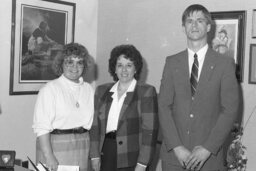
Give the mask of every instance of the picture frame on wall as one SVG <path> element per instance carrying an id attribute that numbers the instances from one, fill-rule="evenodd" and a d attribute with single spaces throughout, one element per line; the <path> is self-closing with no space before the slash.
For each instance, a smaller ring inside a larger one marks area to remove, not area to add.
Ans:
<path id="1" fill-rule="evenodd" d="M 236 76 L 239 82 L 243 82 L 243 63 L 244 55 L 245 29 L 246 23 L 245 25 L 246 17 L 246 11 L 223 11 L 219 12 L 211 12 L 213 22 L 211 30 L 208 37 L 208 42 L 211 48 L 220 53 L 226 56 L 233 58 L 235 62 L 236 66 Z"/>
<path id="2" fill-rule="evenodd" d="M 76 5 L 77 4 L 63 1 L 43 0 L 12 0 L 12 20 L 11 43 L 10 84 L 9 95 L 37 94 L 42 85 L 51 80 L 57 78 L 57 77 L 54 73 L 52 66 L 53 62 L 60 54 L 64 44 L 74 41 L 75 21 L 75 15 Z"/>
<path id="3" fill-rule="evenodd" d="M 249 84 L 256 84 L 256 44 L 250 44 L 250 52 L 249 67 L 249 78 L 248 80 Z"/>
<path id="4" fill-rule="evenodd" d="M 252 38 L 256 38 L 256 9 L 253 9 L 252 14 Z"/>

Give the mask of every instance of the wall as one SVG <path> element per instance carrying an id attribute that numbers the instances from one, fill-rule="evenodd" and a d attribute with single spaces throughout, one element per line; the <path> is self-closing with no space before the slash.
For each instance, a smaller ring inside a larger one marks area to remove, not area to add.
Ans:
<path id="1" fill-rule="evenodd" d="M 1 39 L 0 44 L 0 50 L 1 54 L 0 61 L 0 110 L 1 108 L 0 117 L 0 150 L 16 150 L 16 158 L 26 160 L 28 155 L 33 161 L 35 158 L 35 135 L 32 130 L 31 126 L 32 126 L 33 111 L 36 98 L 36 95 L 9 95 L 10 61 L 11 33 L 11 26 L 12 4 L 12 0 L 2 0 L 0 7 L 0 22 L 1 20 L 0 35 Z M 85 0 L 81 1 L 77 0 L 70 0 L 68 1 L 76 3 L 76 11 L 75 34 L 75 41 L 85 45 L 88 49 L 94 61 L 96 56 L 97 34 L 98 0 Z M 91 80 L 93 85 L 95 83 Z"/>
<path id="2" fill-rule="evenodd" d="M 256 6 L 256 0 L 247 0 L 246 2 L 241 0 L 217 0 L 213 1 L 197 0 L 184 1 L 178 0 L 157 0 L 140 0 L 136 1 L 132 0 L 112 0 L 110 1 L 99 1 L 98 34 L 98 49 L 97 53 L 98 77 L 97 84 L 112 81 L 112 79 L 107 72 L 108 68 L 107 64 L 110 52 L 113 47 L 119 44 L 129 43 L 134 45 L 140 50 L 146 61 L 147 82 L 153 85 L 159 90 L 161 76 L 166 56 L 177 52 L 184 49 L 186 46 L 185 37 L 182 31 L 181 24 L 181 17 L 182 13 L 187 6 L 194 3 L 200 3 L 206 6 L 211 11 L 228 11 L 243 10 L 247 11 L 247 19 L 244 28 L 246 32 L 245 41 L 244 64 L 242 90 L 244 103 L 243 110 L 239 115 L 244 115 L 244 120 L 246 121 L 256 103 L 256 86 L 248 83 L 249 53 L 249 45 L 252 43 L 256 43 L 256 39 L 252 39 L 251 36 L 252 11 Z M 256 139 L 255 129 L 256 125 L 256 113 L 254 113 L 247 125 L 244 136 L 243 141 L 247 147 L 248 153 L 248 171 L 253 171 L 256 167 L 256 155 L 256 149 L 255 145 Z"/>

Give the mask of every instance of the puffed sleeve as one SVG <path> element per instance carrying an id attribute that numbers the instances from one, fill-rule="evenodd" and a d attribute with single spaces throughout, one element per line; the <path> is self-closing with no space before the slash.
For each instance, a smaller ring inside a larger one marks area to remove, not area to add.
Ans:
<path id="1" fill-rule="evenodd" d="M 44 86 L 39 92 L 36 102 L 34 110 L 33 126 L 32 127 L 37 135 L 37 137 L 50 132 L 53 130 L 53 126 L 52 125 L 54 120 L 55 114 L 55 108 L 56 110 L 55 104 L 56 106 L 55 99 L 55 95 L 56 91 L 49 85 Z"/>

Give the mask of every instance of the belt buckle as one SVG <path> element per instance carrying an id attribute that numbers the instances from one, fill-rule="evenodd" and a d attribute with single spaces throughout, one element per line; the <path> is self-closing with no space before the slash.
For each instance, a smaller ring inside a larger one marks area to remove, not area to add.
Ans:
<path id="1" fill-rule="evenodd" d="M 116 131 L 112 131 L 107 133 L 109 138 L 114 139 L 116 138 Z"/>
<path id="2" fill-rule="evenodd" d="M 83 127 L 79 127 L 74 129 L 74 133 L 79 133 L 79 134 L 83 133 Z"/>
<path id="3" fill-rule="evenodd" d="M 72 131 L 73 134 L 75 134 L 79 132 L 79 128 L 73 128 Z"/>
<path id="4" fill-rule="evenodd" d="M 79 134 L 83 133 L 83 128 L 79 127 L 81 128 L 78 128 L 78 132 Z"/>

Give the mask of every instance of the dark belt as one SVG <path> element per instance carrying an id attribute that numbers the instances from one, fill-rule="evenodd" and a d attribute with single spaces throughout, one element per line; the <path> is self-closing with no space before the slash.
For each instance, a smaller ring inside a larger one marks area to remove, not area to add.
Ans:
<path id="1" fill-rule="evenodd" d="M 67 129 L 55 129 L 50 133 L 53 134 L 81 134 L 87 132 L 88 132 L 88 130 L 82 127 L 77 127 L 79 128 Z"/>
<path id="2" fill-rule="evenodd" d="M 112 131 L 110 132 L 105 134 L 105 138 L 112 139 L 116 139 L 116 131 Z"/>

